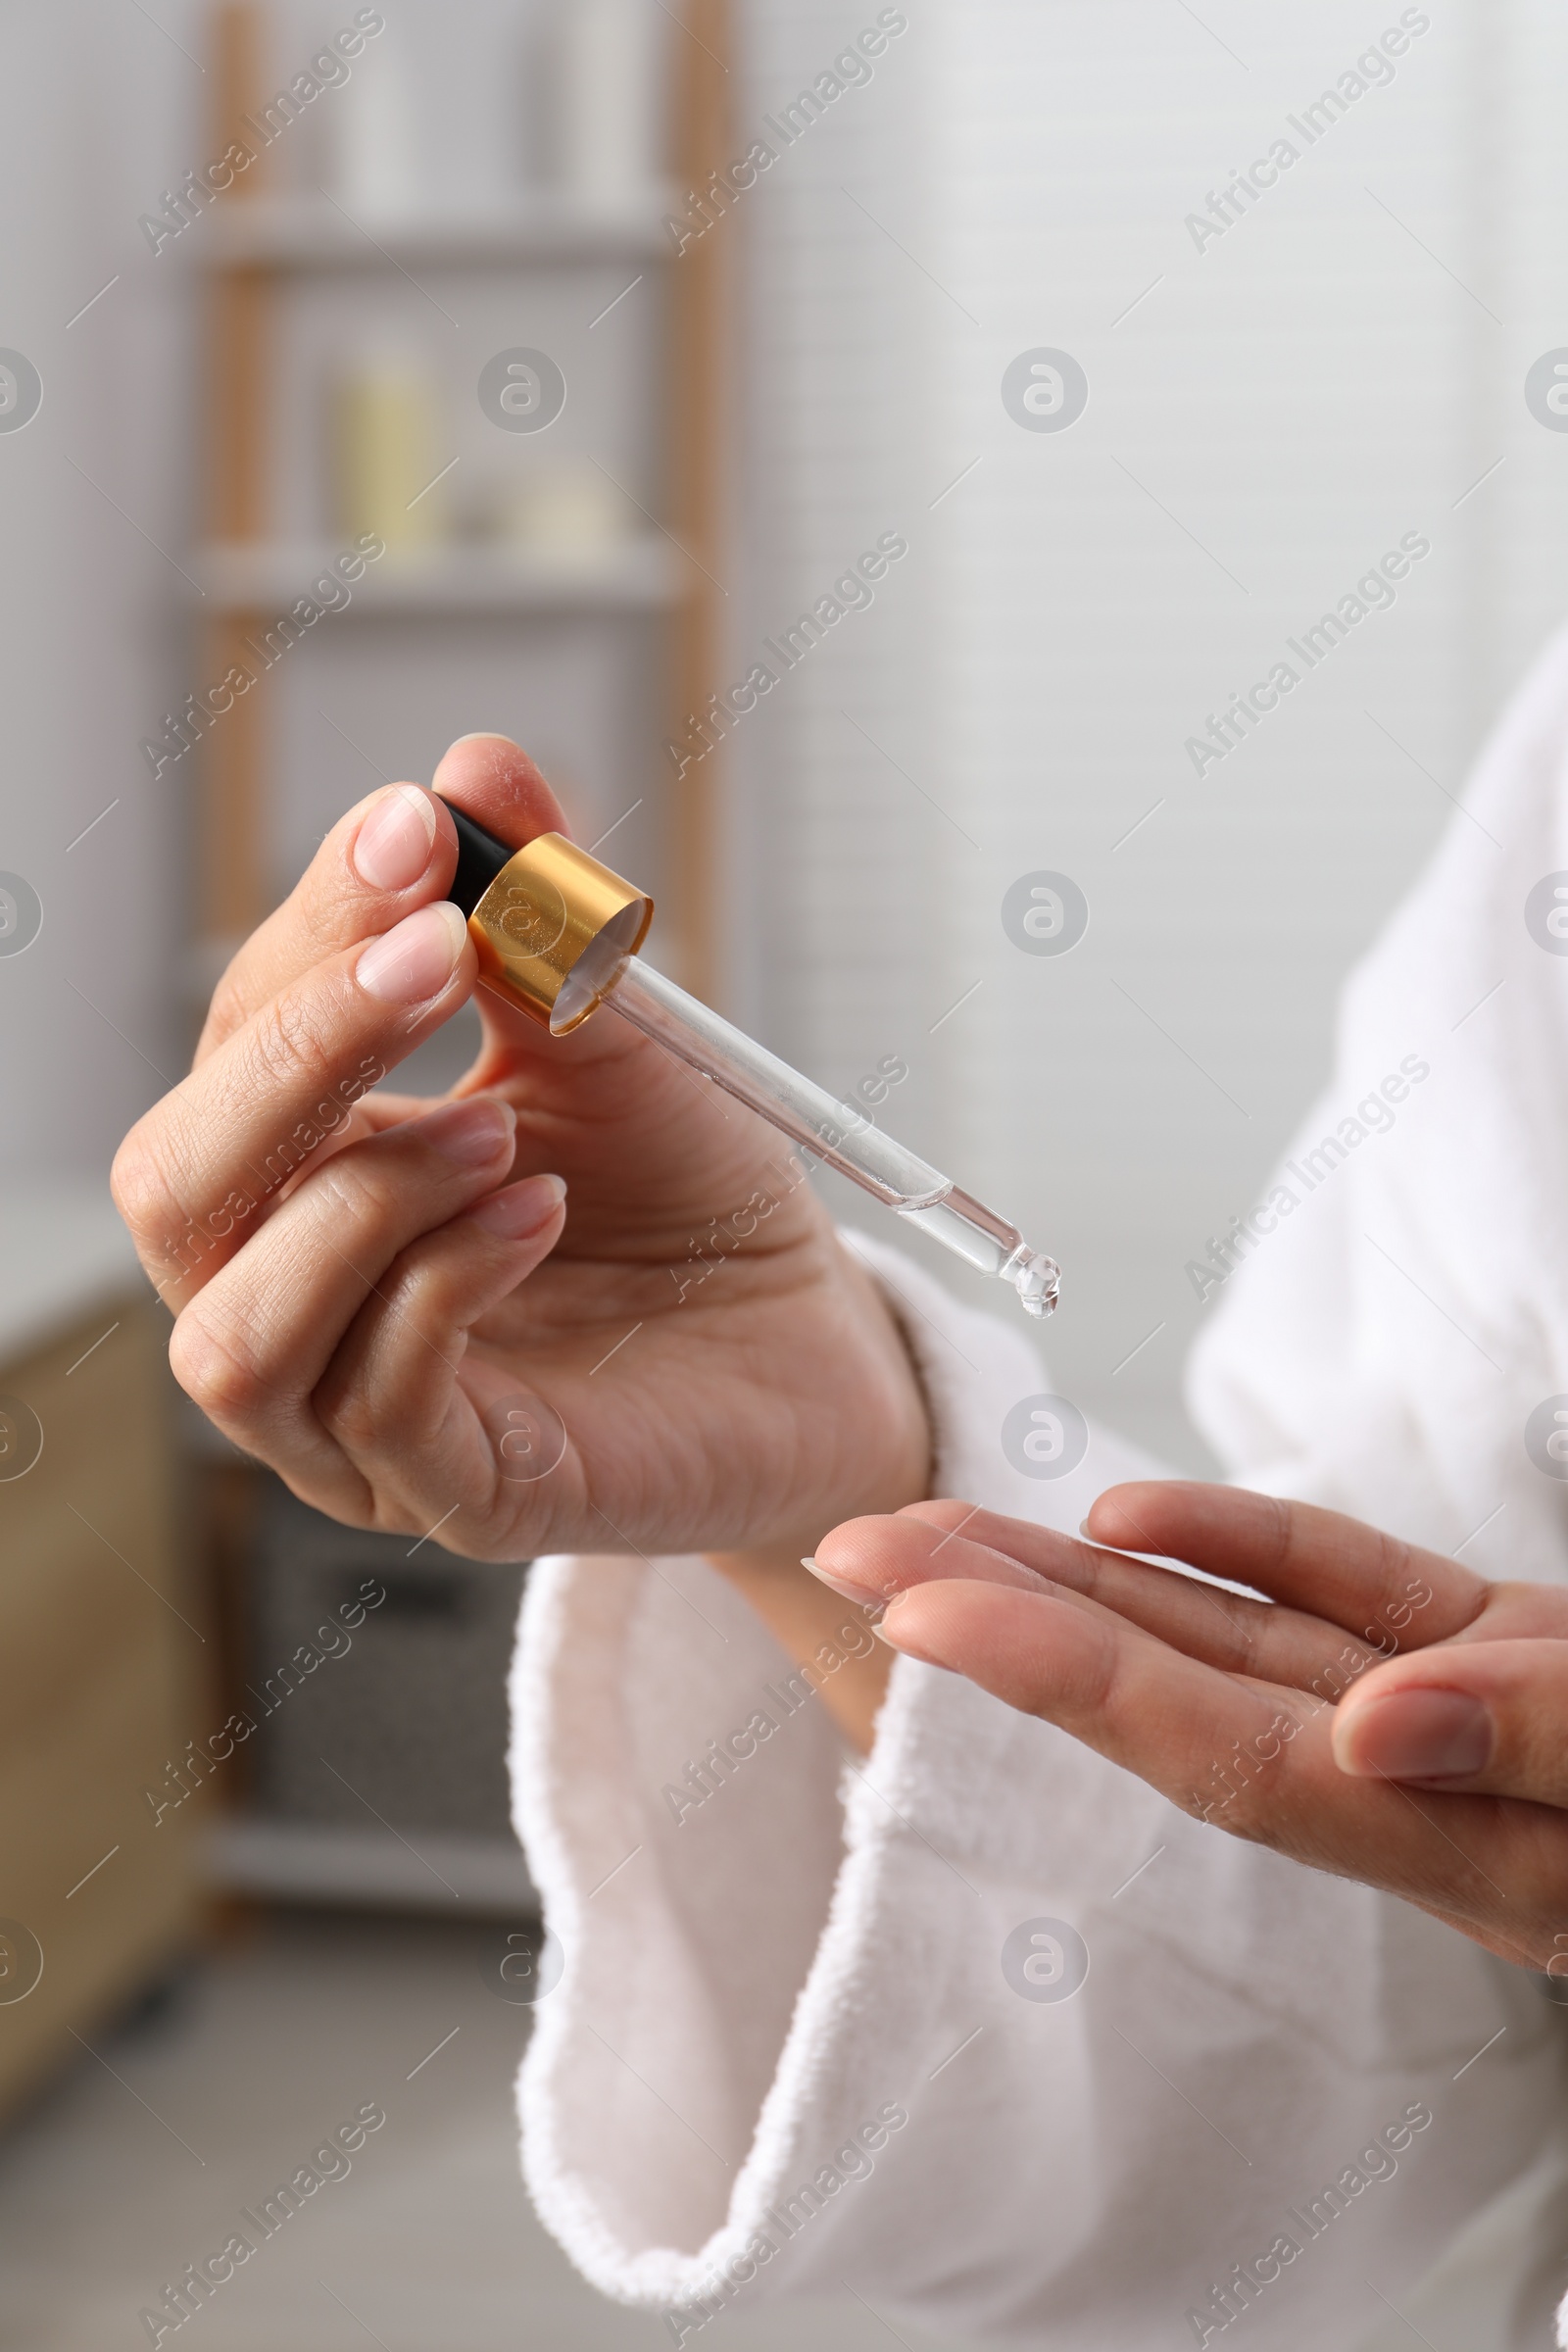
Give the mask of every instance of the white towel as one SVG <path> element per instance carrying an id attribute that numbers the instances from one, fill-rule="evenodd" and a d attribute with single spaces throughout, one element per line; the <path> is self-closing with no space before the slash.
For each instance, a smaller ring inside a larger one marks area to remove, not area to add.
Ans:
<path id="1" fill-rule="evenodd" d="M 1304 1870 L 1190 1820 L 1118 1769 L 949 1676 L 901 1660 L 867 1766 L 850 1766 L 815 1701 L 790 1706 L 785 1660 L 741 1599 L 701 1561 L 550 1560 L 531 1575 L 513 1683 L 515 1816 L 565 1959 L 518 2082 L 526 2175 L 543 2218 L 587 2276 L 611 2296 L 666 2310 L 671 2343 L 692 2343 L 736 2301 L 852 2290 L 900 2323 L 1064 2352 L 1132 2352 L 1239 2335 L 1259 2352 L 1390 2352 L 1417 2328 L 1436 2352 L 1541 2352 L 1568 2255 L 1568 2089 L 1559 2021 L 1534 1983 L 1404 1904 Z M 1238 1475 L 1317 1497 L 1510 1573 L 1562 1574 L 1562 1493 L 1524 1450 L 1527 1414 L 1568 1384 L 1565 964 L 1525 930 L 1525 894 L 1567 860 L 1568 644 L 1557 646 L 1508 719 L 1432 869 L 1347 993 L 1339 1075 L 1280 1181 L 1300 1199 L 1229 1273 L 1195 1373 L 1196 1405 Z M 1075 1526 L 1095 1492 L 1147 1465 L 1100 1430 L 1082 1466 L 1058 1482 L 1024 1479 L 1000 1450 L 1004 1416 L 1042 1380 L 1016 1327 L 959 1308 L 908 1259 L 869 1246 L 934 1397 L 941 1490 L 1054 1525 Z M 779 1725 L 695 1807 L 665 1791 L 760 1710 Z M 1066 1954 L 1068 1998 L 1032 1998 L 1009 1939 L 1039 1935 L 1050 1970 Z M 1340 1125 L 1407 1060 L 1429 1065 L 1360 1116 L 1361 1139 Z"/>

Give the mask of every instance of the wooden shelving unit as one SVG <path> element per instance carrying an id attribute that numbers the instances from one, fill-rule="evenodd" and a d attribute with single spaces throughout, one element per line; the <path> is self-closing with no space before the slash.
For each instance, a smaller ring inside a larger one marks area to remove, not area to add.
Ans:
<path id="1" fill-rule="evenodd" d="M 395 278 L 400 270 L 551 270 L 617 256 L 661 275 L 664 329 L 662 509 L 647 538 L 579 564 L 462 546 L 366 574 L 358 601 L 361 617 L 488 612 L 551 617 L 615 610 L 664 615 L 666 706 L 649 741 L 676 736 L 724 675 L 722 576 L 729 409 L 728 237 L 712 231 L 678 255 L 663 223 L 731 153 L 728 0 L 688 0 L 672 17 L 671 180 L 597 198 L 541 187 L 524 202 L 355 220 L 330 195 L 269 187 L 266 155 L 236 178 L 202 221 L 194 253 L 207 276 L 208 367 L 206 483 L 195 570 L 208 600 L 204 673 L 220 678 L 282 597 L 296 594 L 318 553 L 274 537 L 267 508 L 279 314 L 294 283 L 336 271 Z M 198 930 L 224 940 L 245 934 L 268 910 L 269 706 L 262 680 L 204 744 Z M 661 947 L 688 986 L 711 999 L 720 984 L 714 906 L 723 767 L 721 748 L 675 779 L 656 760 L 645 787 L 664 802 L 668 882 L 661 911 Z M 265 8 L 255 0 L 227 0 L 214 12 L 215 153 L 266 97 Z"/>
<path id="2" fill-rule="evenodd" d="M 205 479 L 193 555 L 200 674 L 220 679 L 337 550 L 271 510 L 279 416 L 287 415 L 290 306 L 368 285 L 378 304 L 439 302 L 444 286 L 512 278 L 519 289 L 615 264 L 661 307 L 663 381 L 626 384 L 625 395 L 660 411 L 655 484 L 619 541 L 565 550 L 458 538 L 388 553 L 355 582 L 352 618 L 330 624 L 341 632 L 388 629 L 389 661 L 407 654 L 410 627 L 514 624 L 522 649 L 530 631 L 617 626 L 656 631 L 647 667 L 662 706 L 648 710 L 642 771 L 622 781 L 659 814 L 662 956 L 690 987 L 711 998 L 718 978 L 713 906 L 722 753 L 674 779 L 662 749 L 721 681 L 727 343 L 725 237 L 710 233 L 678 256 L 664 222 L 734 150 L 730 132 L 727 0 L 657 0 L 669 24 L 669 180 L 593 194 L 539 185 L 524 199 L 355 217 L 329 193 L 269 181 L 270 154 L 239 175 L 191 232 L 188 250 L 202 273 L 207 349 Z M 207 989 L 234 944 L 267 913 L 272 891 L 269 852 L 279 774 L 279 687 L 264 675 L 200 744 L 200 859 L 190 971 Z M 212 1877 L 238 1893 L 404 1907 L 430 1901 L 433 1881 L 388 1836 L 241 1813 L 218 1824 L 209 1842 Z M 232 0 L 213 13 L 214 154 L 270 90 L 265 8 Z M 528 1879 L 514 1844 L 419 1836 L 469 1908 L 526 1908 Z"/>
<path id="3" fill-rule="evenodd" d="M 656 183 L 645 190 L 595 202 L 543 190 L 526 203 L 376 221 L 372 234 L 324 195 L 257 195 L 216 210 L 201 257 L 214 271 L 253 268 L 311 270 L 354 270 L 430 265 L 560 262 L 619 255 L 634 259 L 664 259 L 671 250 L 663 220 L 679 200 L 673 183 Z"/>
<path id="4" fill-rule="evenodd" d="M 612 611 L 678 612 L 688 593 L 690 566 L 668 540 L 649 532 L 613 548 L 571 557 L 544 555 L 520 549 L 444 548 L 382 562 L 355 585 L 361 615 L 477 612 L 555 613 Z M 336 550 L 329 543 L 243 542 L 198 549 L 193 572 L 210 609 L 222 615 L 259 613 L 285 607 L 301 586 L 326 567 Z"/>

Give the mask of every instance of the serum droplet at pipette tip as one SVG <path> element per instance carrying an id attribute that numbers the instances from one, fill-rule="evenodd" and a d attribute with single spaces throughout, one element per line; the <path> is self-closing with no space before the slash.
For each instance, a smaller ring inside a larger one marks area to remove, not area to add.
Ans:
<path id="1" fill-rule="evenodd" d="M 1060 1293 L 1060 1271 L 1055 1261 L 1044 1253 L 1022 1249 L 1000 1271 L 1001 1277 L 1011 1285 L 1026 1312 L 1036 1319 L 1043 1319 L 1055 1312 Z"/>

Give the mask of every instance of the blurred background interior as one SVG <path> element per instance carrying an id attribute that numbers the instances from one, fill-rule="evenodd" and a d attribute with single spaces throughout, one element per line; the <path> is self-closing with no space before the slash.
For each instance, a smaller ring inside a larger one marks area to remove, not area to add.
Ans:
<path id="1" fill-rule="evenodd" d="M 120 1134 L 184 1065 L 206 997 L 234 941 L 291 885 L 335 815 L 382 779 L 427 778 L 452 736 L 493 727 L 534 751 L 587 844 L 657 893 L 656 959 L 836 1091 L 885 1092 L 877 1115 L 1061 1258 L 1065 1301 L 1043 1340 L 1052 1386 L 1188 1469 L 1209 1459 L 1181 1407 L 1180 1365 L 1205 1313 L 1186 1266 L 1249 1204 L 1328 1069 L 1335 989 L 1446 824 L 1489 719 L 1560 616 L 1568 416 L 1525 384 L 1562 344 L 1568 25 L 1546 0 L 1321 1 L 1311 10 L 1135 0 L 387 0 L 386 8 L 70 0 L 0 16 L 4 768 L 0 768 L 0 2233 L 10 2242 L 0 2344 L 43 2352 L 149 2341 L 144 2313 L 364 2101 L 387 2126 L 199 2316 L 209 2349 L 663 2342 L 660 2319 L 600 2305 L 542 2236 L 517 2186 L 509 2087 L 528 2024 L 529 1879 L 507 1818 L 504 1674 L 523 1570 L 335 1529 L 226 1446 L 169 1393 L 164 1331 L 104 1191 Z M 1195 764 L 1195 738 L 1406 534 L 1431 550 L 1243 744 Z M 1091 909 L 1071 954 L 1021 953 L 1000 910 L 1015 881 L 1066 873 Z M 1071 429 L 1035 429 L 1001 394 L 1008 365 L 1039 349 L 1071 354 L 1090 389 Z M 848 2348 L 889 2336 L 851 2281 L 815 2336 Z M 471 1049 L 471 1013 L 420 1054 L 417 1084 L 439 1090 Z M 1298 160 L 1249 201 L 1224 191 L 1282 136 Z M 735 2342 L 783 2346 L 801 2323 L 740 2312 L 721 2323 Z M 870 591 L 835 586 L 877 542 L 900 545 Z M 1387 27 L 1405 34 L 1386 74 L 1354 68 Z M 777 679 L 750 710 L 733 690 L 761 662 Z M 295 1687 L 279 1671 L 310 1641 L 322 1662 Z M 234 1711 L 258 1731 L 217 1758 Z"/>

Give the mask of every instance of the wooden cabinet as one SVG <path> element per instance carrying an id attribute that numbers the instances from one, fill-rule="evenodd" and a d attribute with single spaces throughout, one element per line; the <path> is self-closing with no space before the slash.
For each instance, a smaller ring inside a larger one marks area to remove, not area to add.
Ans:
<path id="1" fill-rule="evenodd" d="M 120 2004 L 132 1995 L 193 1930 L 199 1913 L 193 1833 L 200 1796 L 156 1818 L 146 1791 L 168 1795 L 167 1769 L 212 1730 L 205 1667 L 209 1647 L 182 1571 L 172 1470 L 166 1315 L 146 1297 L 123 1296 L 0 1365 L 0 1413 L 13 1401 L 11 1475 L 0 1455 L 0 2108 L 9 2105 Z M 42 1431 L 42 1448 L 30 1467 L 14 1474 L 37 1439 L 29 1413 Z"/>

